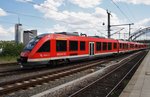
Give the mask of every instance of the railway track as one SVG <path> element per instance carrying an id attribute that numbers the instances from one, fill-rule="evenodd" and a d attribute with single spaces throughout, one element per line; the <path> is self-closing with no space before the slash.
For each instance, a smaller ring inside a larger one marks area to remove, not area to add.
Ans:
<path id="1" fill-rule="evenodd" d="M 33 68 L 29 69 L 17 68 L 12 68 L 14 69 L 9 69 L 0 71 L 0 77 L 2 77 L 14 75 L 19 75 L 17 74 L 21 75 L 22 74 L 35 72 L 40 71 L 44 71 L 50 69 L 48 68 L 37 68 L 31 69 Z"/>
<path id="2" fill-rule="evenodd" d="M 106 61 L 102 61 L 91 64 L 87 64 L 86 66 L 74 66 L 70 68 L 65 69 L 58 71 L 53 72 L 44 74 L 41 74 L 34 76 L 27 77 L 20 79 L 7 82 L 0 83 L 0 95 L 2 95 L 10 93 L 21 89 L 25 89 L 29 87 L 33 86 L 47 82 L 57 79 L 58 79 L 65 76 L 75 73 L 82 71 L 95 66 L 103 63 L 108 62 L 108 60 L 104 60 Z"/>
<path id="3" fill-rule="evenodd" d="M 10 63 L 0 63 L 0 67 L 10 66 L 15 65 L 18 63 L 16 62 L 12 62 Z"/>
<path id="4" fill-rule="evenodd" d="M 115 59 L 116 59 L 116 57 L 114 58 L 105 58 L 107 59 L 102 61 L 98 60 L 94 61 L 86 62 L 86 64 L 82 64 L 71 66 L 68 68 L 64 68 L 56 71 L 43 73 L 41 74 L 30 76 L 14 80 L 4 82 L 0 83 L 0 95 L 4 95 L 10 93 L 23 89 L 26 89 L 30 87 L 38 85 L 44 83 L 57 79 L 58 79 L 65 76 L 75 73 L 88 69 L 89 69 L 98 65 L 101 66 L 100 64 L 107 63 L 105 62 L 111 61 Z"/>
<path id="5" fill-rule="evenodd" d="M 53 66 L 49 66 L 47 67 L 45 63 L 45 66 L 41 67 L 32 68 L 28 67 L 30 68 L 21 68 L 18 64 L 17 68 L 16 66 L 12 66 L 17 64 L 15 63 L 10 64 L 12 63 L 6 63 L 4 64 L 0 64 L 3 65 L 0 69 L 0 77 L 12 75 L 16 74 L 20 74 L 25 73 L 34 72 L 38 71 L 51 69 L 56 68 L 60 68 L 64 66 L 64 63 L 60 63 L 59 65 Z M 65 64 L 65 66 L 74 65 L 80 64 L 84 64 L 85 62 L 85 60 L 81 62 L 77 61 L 70 64 L 69 63 Z M 92 62 L 92 60 L 87 61 L 90 62 Z M 109 60 L 109 57 L 105 57 L 108 58 Z"/>
<path id="6" fill-rule="evenodd" d="M 32 73 L 40 71 L 42 71 L 40 72 L 50 70 L 55 69 L 53 70 L 57 69 L 56 70 L 60 68 L 60 69 L 63 68 L 64 67 L 65 69 L 67 66 L 67 68 L 73 66 L 73 65 L 77 65 L 81 66 L 79 65 L 89 64 L 96 61 L 100 61 L 104 59 L 95 59 L 97 60 L 92 61 L 94 60 L 90 60 L 87 62 L 84 61 L 80 62 L 74 62 L 70 64 L 65 65 L 65 67 L 64 66 L 64 64 L 60 64 L 56 66 L 43 67 L 31 68 L 23 68 L 17 67 L 9 68 L 5 68 L 0 70 L 0 77 L 2 77 L 14 75 L 16 74 L 16 75 L 20 74 L 19 75 L 27 73 Z M 111 58 L 109 57 L 105 58 L 107 59 Z"/>
<path id="7" fill-rule="evenodd" d="M 0 73 L 0 77 L 2 77 L 12 75 L 19 74 L 30 73 L 38 71 L 44 71 L 55 68 L 51 66 L 47 67 L 44 67 L 43 65 L 43 67 L 29 68 L 13 67 L 11 67 L 1 68 Z M 59 68 L 63 66 L 61 63 L 59 66 L 55 66 L 56 69 L 58 67 Z M 72 65 L 76 64 L 77 63 L 73 63 Z"/>
<path id="8" fill-rule="evenodd" d="M 118 92 L 116 94 L 116 92 L 118 89 L 119 88 L 123 89 L 124 88 L 120 86 L 122 83 L 125 78 L 126 80 L 126 78 L 129 74 L 131 78 L 131 73 L 130 75 L 131 71 L 133 76 L 133 69 L 135 72 L 137 67 L 138 69 L 138 67 L 147 53 L 145 52 L 139 55 L 139 54 L 132 59 L 133 60 L 127 61 L 123 64 L 122 64 L 116 68 L 115 68 L 111 71 L 107 73 L 98 79 L 86 86 L 71 94 L 69 97 L 117 97 L 120 95 L 117 95 L 122 91 L 119 90 L 119 93 Z"/>
<path id="9" fill-rule="evenodd" d="M 14 75 L 16 74 L 16 75 L 20 74 L 19 75 L 26 73 L 30 73 L 40 71 L 44 71 L 57 68 L 63 68 L 64 67 L 64 64 L 61 64 L 54 67 L 54 66 L 45 67 L 33 68 L 20 68 L 19 65 L 16 67 L 17 66 L 13 67 L 0 68 L 0 77 L 2 77 Z M 101 60 L 100 59 L 96 59 L 93 61 L 94 60 L 89 60 L 88 62 L 84 60 L 85 61 L 80 62 L 82 61 L 78 62 L 77 61 L 70 64 L 66 64 L 68 65 L 65 64 L 65 66 L 68 67 L 72 65 L 75 65 L 80 64 L 78 65 L 83 64 L 81 65 L 87 64 L 91 62 L 93 62 L 97 60 L 99 61 L 103 60 L 104 58 L 101 58 Z M 126 54 L 121 56 L 116 56 L 116 58 L 121 58 L 126 56 L 130 54 Z M 105 59 L 109 59 L 111 57 L 106 57 Z"/>

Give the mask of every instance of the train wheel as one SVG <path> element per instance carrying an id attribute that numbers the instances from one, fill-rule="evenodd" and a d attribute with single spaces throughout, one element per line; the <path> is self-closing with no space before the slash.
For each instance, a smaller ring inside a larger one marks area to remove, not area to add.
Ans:
<path id="1" fill-rule="evenodd" d="M 55 66 L 59 64 L 58 63 L 57 61 L 53 61 L 52 64 L 53 65 Z"/>
<path id="2" fill-rule="evenodd" d="M 47 64 L 48 67 L 52 67 L 57 65 L 59 63 L 57 61 L 51 60 L 50 59 L 49 64 Z"/>
<path id="3" fill-rule="evenodd" d="M 69 61 L 71 60 L 67 59 L 64 61 L 68 64 L 71 62 Z"/>

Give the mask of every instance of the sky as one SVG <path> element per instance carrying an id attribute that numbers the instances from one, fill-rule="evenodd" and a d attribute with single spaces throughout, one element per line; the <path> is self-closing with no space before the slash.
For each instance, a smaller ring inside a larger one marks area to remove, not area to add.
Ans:
<path id="1" fill-rule="evenodd" d="M 150 25 L 150 0 L 0 0 L 0 40 L 14 40 L 15 36 L 15 32 L 14 27 L 16 23 L 21 23 L 23 26 L 23 30 L 32 30 L 36 29 L 38 30 L 38 34 L 48 33 L 61 32 L 67 31 L 68 32 L 75 32 L 84 33 L 90 36 L 95 35 L 106 37 L 107 35 L 107 9 L 111 14 L 111 25 L 126 24 L 133 23 L 135 24 L 131 26 L 131 33 L 133 33 L 138 30 L 142 28 L 149 27 Z M 111 34 L 116 33 L 118 33 L 113 35 L 110 37 L 118 39 L 119 37 L 118 32 L 122 33 L 121 34 L 120 38 L 124 39 L 128 38 L 128 26 L 114 26 L 116 27 L 111 27 Z M 146 35 L 142 38 L 149 37 L 150 35 Z"/>

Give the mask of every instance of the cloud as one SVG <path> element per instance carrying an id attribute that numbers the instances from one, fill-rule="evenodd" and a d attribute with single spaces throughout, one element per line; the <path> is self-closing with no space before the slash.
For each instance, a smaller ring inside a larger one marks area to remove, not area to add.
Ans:
<path id="1" fill-rule="evenodd" d="M 63 32 L 67 31 L 67 27 L 64 26 L 59 24 L 57 24 L 53 26 L 53 28 L 48 29 L 48 32 L 52 33 L 57 32 Z"/>
<path id="2" fill-rule="evenodd" d="M 102 25 L 103 21 L 105 24 L 107 24 L 107 15 L 106 10 L 102 9 L 104 8 L 96 7 L 95 6 L 94 11 L 89 13 L 80 11 L 77 12 L 65 10 L 59 10 L 59 7 L 65 3 L 63 0 L 56 0 L 58 1 L 50 0 L 46 0 L 48 1 L 44 1 L 42 4 L 38 5 L 34 5 L 34 8 L 43 13 L 45 18 L 49 19 L 54 20 L 56 21 L 56 25 L 52 27 L 54 28 L 49 29 L 49 31 L 53 31 L 56 32 L 54 30 L 58 31 L 58 28 L 65 31 L 76 32 L 76 31 L 89 34 L 91 35 L 95 33 L 100 33 L 96 30 L 102 31 L 101 32 L 105 31 L 104 33 L 106 33 L 106 29 L 106 25 L 105 26 Z M 111 24 L 119 24 L 120 22 L 117 16 L 117 15 L 114 14 L 116 13 L 112 13 L 113 17 L 111 17 Z M 93 2 L 95 2 L 94 0 Z"/>
<path id="3" fill-rule="evenodd" d="M 100 4 L 101 2 L 101 0 L 70 0 L 70 2 L 74 4 L 80 6 L 78 7 L 87 8 L 91 8 L 96 6 Z"/>
<path id="4" fill-rule="evenodd" d="M 1 7 L 0 10 L 0 16 L 6 16 L 7 14 Z"/>
<path id="5" fill-rule="evenodd" d="M 15 34 L 14 31 L 14 27 L 6 28 L 4 28 L 1 24 L 0 27 L 0 40 L 14 40 L 15 35 L 13 34 Z"/>
<path id="6" fill-rule="evenodd" d="M 141 4 L 150 5 L 150 0 L 113 0 L 117 2 L 122 2 L 135 4 Z"/>
<path id="7" fill-rule="evenodd" d="M 59 10 L 58 9 L 56 9 L 62 5 L 64 0 L 47 0 L 43 2 L 44 3 L 39 5 L 41 6 L 35 5 L 33 6 L 38 9 L 40 8 L 45 9 L 42 11 L 44 11 L 48 9 L 55 11 Z"/>
<path id="8" fill-rule="evenodd" d="M 137 24 L 138 28 L 139 26 L 144 27 L 149 27 L 150 25 L 150 18 L 145 18 L 147 19 L 144 19 L 138 22 Z"/>

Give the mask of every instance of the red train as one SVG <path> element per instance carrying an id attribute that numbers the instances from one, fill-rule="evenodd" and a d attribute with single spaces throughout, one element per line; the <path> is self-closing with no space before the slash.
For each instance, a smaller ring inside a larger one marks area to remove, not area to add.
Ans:
<path id="1" fill-rule="evenodd" d="M 36 37 L 30 41 L 21 53 L 19 61 L 22 65 L 23 66 L 29 66 L 43 64 L 57 64 L 57 62 L 62 61 L 69 61 L 82 59 L 100 57 L 98 56 L 103 56 L 121 53 L 124 53 L 139 50 L 148 48 L 147 47 L 147 45 L 142 43 L 132 42 L 118 40 L 112 39 L 103 38 L 97 37 L 87 37 L 86 35 L 82 36 L 77 35 L 79 34 L 73 33 L 62 32 L 62 33 L 47 34 L 43 34 Z"/>

